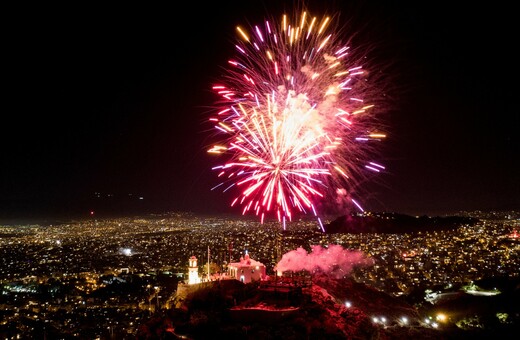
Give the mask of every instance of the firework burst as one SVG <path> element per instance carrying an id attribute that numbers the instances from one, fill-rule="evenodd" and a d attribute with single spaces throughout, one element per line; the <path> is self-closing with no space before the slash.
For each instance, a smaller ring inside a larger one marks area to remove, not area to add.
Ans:
<path id="1" fill-rule="evenodd" d="M 336 36 L 329 17 L 317 18 L 303 12 L 290 19 L 286 14 L 278 24 L 268 21 L 248 29 L 237 27 L 238 40 L 236 44 L 237 56 L 231 60 L 221 84 L 212 87 L 220 97 L 215 115 L 210 119 L 219 133 L 221 143 L 211 146 L 207 152 L 224 156 L 226 161 L 215 168 L 221 181 L 215 188 L 239 193 L 232 201 L 231 206 L 241 206 L 243 215 L 250 212 L 260 216 L 262 223 L 266 215 L 271 214 L 284 223 L 293 218 L 295 212 L 314 214 L 323 228 L 316 205 L 324 200 L 335 201 L 338 196 L 363 210 L 352 194 L 358 178 L 366 171 L 382 171 L 385 167 L 370 160 L 369 145 L 372 141 L 381 139 L 386 136 L 371 126 L 374 105 L 365 100 L 372 90 L 366 83 L 366 72 L 361 64 L 365 55 L 359 55 L 347 44 L 342 44 Z"/>

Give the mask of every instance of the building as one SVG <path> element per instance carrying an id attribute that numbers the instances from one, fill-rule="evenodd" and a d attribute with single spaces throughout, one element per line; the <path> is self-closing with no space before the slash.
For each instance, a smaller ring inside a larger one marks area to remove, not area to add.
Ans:
<path id="1" fill-rule="evenodd" d="M 251 259 L 249 255 L 246 250 L 246 255 L 240 258 L 240 262 L 232 263 L 228 263 L 228 277 L 236 279 L 244 283 L 249 283 L 253 281 L 264 280 L 266 277 L 266 269 L 265 265 L 255 260 Z"/>
<path id="2" fill-rule="evenodd" d="M 198 270 L 197 259 L 194 255 L 189 258 L 188 277 L 188 284 L 196 284 L 201 282 L 200 278 L 198 274 Z"/>

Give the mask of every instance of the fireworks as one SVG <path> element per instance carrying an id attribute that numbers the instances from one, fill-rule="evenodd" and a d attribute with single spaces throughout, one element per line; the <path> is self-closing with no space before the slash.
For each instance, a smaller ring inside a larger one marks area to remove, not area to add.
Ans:
<path id="1" fill-rule="evenodd" d="M 266 215 L 276 216 L 279 221 L 292 220 L 295 211 L 306 214 L 311 212 L 317 217 L 323 231 L 323 226 L 317 211 L 317 204 L 322 201 L 347 200 L 362 210 L 361 206 L 352 196 L 354 188 L 364 171 L 380 172 L 385 167 L 369 159 L 371 141 L 383 139 L 385 135 L 371 127 L 374 105 L 364 101 L 373 90 L 367 85 L 366 72 L 360 64 L 364 57 L 340 42 L 334 33 L 330 17 L 318 18 L 303 12 L 290 20 L 286 14 L 278 24 L 267 21 L 248 30 L 237 26 L 236 58 L 229 61 L 229 67 L 222 83 L 213 87 L 220 97 L 215 115 L 210 119 L 221 137 L 221 143 L 212 146 L 207 152 L 221 155 L 227 160 L 215 168 L 221 181 L 215 188 L 239 192 L 230 205 L 241 206 L 243 215 L 250 212 L 260 216 L 262 223 Z"/>

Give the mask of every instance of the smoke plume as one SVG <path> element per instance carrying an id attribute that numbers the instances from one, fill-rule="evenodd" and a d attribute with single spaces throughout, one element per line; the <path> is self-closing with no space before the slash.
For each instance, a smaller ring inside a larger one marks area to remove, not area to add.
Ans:
<path id="1" fill-rule="evenodd" d="M 280 272 L 287 271 L 300 271 L 305 270 L 311 273 L 320 272 L 327 274 L 339 279 L 350 273 L 355 267 L 364 266 L 369 266 L 373 264 L 373 260 L 369 258 L 361 251 L 350 250 L 346 249 L 339 245 L 328 245 L 326 248 L 319 245 L 313 245 L 309 254 L 305 249 L 300 247 L 295 250 L 290 251 L 282 256 L 282 258 L 278 263 L 274 269 Z"/>

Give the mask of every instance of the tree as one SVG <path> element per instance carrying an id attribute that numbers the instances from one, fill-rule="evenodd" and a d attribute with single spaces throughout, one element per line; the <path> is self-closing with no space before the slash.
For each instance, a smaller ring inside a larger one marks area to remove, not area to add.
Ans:
<path id="1" fill-rule="evenodd" d="M 209 271 L 210 275 L 211 275 L 222 272 L 221 271 L 221 269 L 219 265 L 213 262 L 210 262 L 209 265 Z M 204 266 L 204 273 L 200 276 L 204 276 L 207 275 L 208 271 L 208 264 L 207 262 Z"/>

